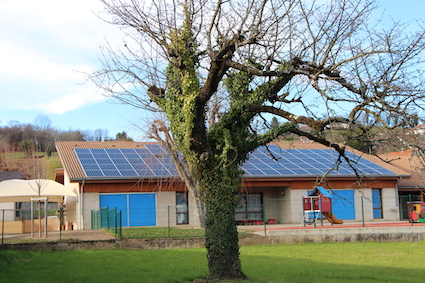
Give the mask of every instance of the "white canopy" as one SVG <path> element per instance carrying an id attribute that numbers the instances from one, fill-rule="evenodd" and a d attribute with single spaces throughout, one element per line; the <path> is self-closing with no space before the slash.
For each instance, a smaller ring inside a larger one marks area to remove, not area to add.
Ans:
<path id="1" fill-rule="evenodd" d="M 49 202 L 64 202 L 64 197 L 70 197 L 74 198 L 77 197 L 75 193 L 63 185 L 55 181 L 51 180 L 44 179 L 28 180 L 23 180 L 14 179 L 10 180 L 7 180 L 0 182 L 0 202 L 31 202 L 30 198 L 47 197 Z"/>

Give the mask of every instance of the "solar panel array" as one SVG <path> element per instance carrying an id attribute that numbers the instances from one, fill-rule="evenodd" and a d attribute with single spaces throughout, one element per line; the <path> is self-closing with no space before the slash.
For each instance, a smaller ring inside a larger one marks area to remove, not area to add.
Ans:
<path id="1" fill-rule="evenodd" d="M 136 148 L 118 149 L 120 148 L 94 149 L 76 148 L 74 150 L 83 169 L 87 177 L 131 177 L 178 176 L 175 166 L 169 155 L 162 146 L 156 145 L 145 145 L 145 148 Z"/>
<path id="2" fill-rule="evenodd" d="M 144 148 L 133 148 L 121 149 L 117 148 L 99 149 L 88 149 L 76 148 L 74 151 L 87 177 L 134 178 L 140 177 L 144 178 L 161 177 L 178 177 L 178 173 L 172 160 L 167 152 L 162 146 L 155 144 L 146 144 Z M 338 158 L 338 153 L 330 149 L 282 149 L 277 146 L 270 146 L 259 148 L 250 155 L 248 161 L 244 163 L 243 168 L 246 177 L 276 177 L 280 176 L 285 177 L 294 177 L 319 176 L 324 174 L 333 168 Z M 392 176 L 396 176 L 396 174 L 372 162 L 351 153 L 348 153 L 359 173 L 365 175 Z M 353 170 L 344 160 L 339 166 L 338 170 L 334 170 L 330 172 L 329 176 L 345 176 L 355 174 Z"/>
<path id="3" fill-rule="evenodd" d="M 251 154 L 249 160 L 243 164 L 243 169 L 246 176 L 319 176 L 325 174 L 334 167 L 340 155 L 335 150 L 329 149 L 282 149 L 277 146 L 269 146 L 259 148 Z M 348 151 L 346 155 L 351 159 L 352 163 L 360 174 L 367 175 L 392 176 L 396 176 L 396 174 L 385 168 L 366 159 L 360 157 Z M 328 174 L 331 176 L 341 176 L 354 175 L 355 172 L 344 159 L 343 162 L 339 165 L 338 170 L 333 170 Z"/>

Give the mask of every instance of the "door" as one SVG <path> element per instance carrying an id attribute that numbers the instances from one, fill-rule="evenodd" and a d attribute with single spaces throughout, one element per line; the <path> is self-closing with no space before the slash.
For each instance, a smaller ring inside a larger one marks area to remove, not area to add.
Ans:
<path id="1" fill-rule="evenodd" d="M 156 226 L 156 198 L 155 194 L 147 193 L 149 194 L 108 194 L 100 195 L 100 208 L 108 207 L 111 209 L 116 207 L 118 211 L 121 210 L 122 212 L 122 227 L 145 226 Z"/>
<path id="2" fill-rule="evenodd" d="M 372 195 L 373 211 L 373 215 L 374 219 L 379 219 L 383 218 L 382 211 L 382 200 L 381 189 L 372 189 Z"/>
<path id="3" fill-rule="evenodd" d="M 126 227 L 127 225 L 128 227 L 128 222 L 127 217 L 128 219 L 127 204 L 127 195 L 125 194 L 112 194 L 108 195 L 101 195 L 100 198 L 100 208 L 104 208 L 107 207 L 110 209 L 117 208 L 117 211 L 122 211 L 122 226 Z"/>
<path id="4" fill-rule="evenodd" d="M 156 206 L 155 194 L 129 194 L 129 216 L 130 226 L 156 226 L 156 210 L 155 206 Z"/>
<path id="5" fill-rule="evenodd" d="M 332 193 L 332 211 L 335 216 L 339 219 L 344 220 L 355 220 L 355 215 L 354 194 L 354 190 L 333 190 Z"/>

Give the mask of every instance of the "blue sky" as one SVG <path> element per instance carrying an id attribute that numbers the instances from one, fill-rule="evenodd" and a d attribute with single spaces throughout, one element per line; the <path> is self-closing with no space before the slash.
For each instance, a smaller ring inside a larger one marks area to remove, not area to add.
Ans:
<path id="1" fill-rule="evenodd" d="M 87 130 L 108 129 L 110 137 L 125 129 L 133 138 L 140 140 L 143 135 L 134 125 L 145 119 L 146 114 L 129 106 L 116 104 L 100 95 L 98 90 L 91 82 L 85 82 L 81 72 L 95 71 L 99 67 L 100 47 L 107 40 L 118 44 L 121 35 L 117 28 L 105 23 L 95 16 L 95 12 L 102 11 L 102 4 L 97 0 L 75 0 L 71 1 L 51 0 L 0 0 L 0 126 L 6 126 L 12 119 L 24 123 L 32 123 L 37 115 L 49 116 L 53 127 L 64 130 L 73 129 Z M 379 0 L 380 5 L 396 20 L 409 21 L 413 19 L 424 19 L 425 0 Z"/>

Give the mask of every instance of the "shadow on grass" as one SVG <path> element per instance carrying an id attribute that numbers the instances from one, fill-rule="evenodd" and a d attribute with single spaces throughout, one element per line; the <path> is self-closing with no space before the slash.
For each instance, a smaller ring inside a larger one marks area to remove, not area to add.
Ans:
<path id="1" fill-rule="evenodd" d="M 178 249 L 174 250 L 90 250 L 42 252 L 0 251 L 0 282 L 153 282 L 191 282 L 196 279 L 203 278 L 207 273 L 207 263 L 204 249 Z M 389 264 L 382 256 L 370 254 L 365 257 L 367 262 L 352 264 L 353 260 L 345 255 L 343 248 L 340 254 L 335 255 L 335 249 L 328 250 L 333 254 L 326 258 L 326 247 L 319 246 L 322 251 L 315 255 L 315 245 L 304 245 L 301 249 L 282 246 L 267 246 L 245 247 L 241 249 L 242 268 L 250 279 L 245 282 L 327 282 L 423 282 L 425 277 L 424 267 L 419 263 L 413 266 L 411 262 L 404 262 L 405 255 L 395 255 Z M 400 267 L 392 266 L 400 258 Z M 301 257 L 293 252 L 305 253 Z M 423 252 L 419 251 L 419 257 L 423 257 Z"/>
<path id="2" fill-rule="evenodd" d="M 351 264 L 318 262 L 314 260 L 308 260 L 296 259 L 289 257 L 270 257 L 260 256 L 262 257 L 242 256 L 243 270 L 250 280 L 247 282 L 289 282 L 300 283 L 304 282 L 313 283 L 329 283 L 333 282 L 337 283 L 344 282 L 405 282 L 424 282 L 425 274 L 424 269 L 418 270 L 418 269 L 398 267 L 399 268 Z M 345 255 L 341 255 L 342 260 Z"/>

